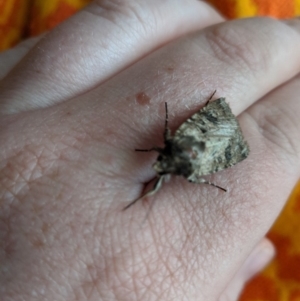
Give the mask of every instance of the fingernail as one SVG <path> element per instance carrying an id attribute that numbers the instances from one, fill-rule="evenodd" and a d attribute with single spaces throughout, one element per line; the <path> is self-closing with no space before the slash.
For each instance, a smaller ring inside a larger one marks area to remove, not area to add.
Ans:
<path id="1" fill-rule="evenodd" d="M 258 273 L 265 268 L 272 259 L 274 257 L 275 251 L 273 244 L 269 241 L 265 240 L 259 244 L 252 252 L 248 258 L 245 264 L 245 274 L 246 281 L 247 281 L 253 277 L 254 275 Z"/>

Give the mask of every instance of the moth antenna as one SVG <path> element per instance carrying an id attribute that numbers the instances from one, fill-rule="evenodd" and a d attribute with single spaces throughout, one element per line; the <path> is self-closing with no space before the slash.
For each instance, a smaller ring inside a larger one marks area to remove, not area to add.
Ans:
<path id="1" fill-rule="evenodd" d="M 168 140 L 168 139 L 170 136 L 170 130 L 168 126 L 168 109 L 167 102 L 165 102 L 165 124 L 164 137 L 164 141 Z"/>
<path id="2" fill-rule="evenodd" d="M 155 148 L 150 148 L 152 149 L 135 149 L 135 151 L 142 152 L 148 152 L 155 151 Z"/>
<path id="3" fill-rule="evenodd" d="M 162 149 L 158 147 L 153 147 L 149 149 L 135 149 L 135 151 L 143 152 L 147 152 L 154 151 L 161 152 Z"/>
<path id="4" fill-rule="evenodd" d="M 205 105 L 206 107 L 208 104 L 215 94 L 217 90 L 214 90 L 214 91 L 207 101 Z"/>
<path id="5" fill-rule="evenodd" d="M 164 179 L 164 176 L 160 176 L 162 177 L 157 177 L 156 183 L 155 181 L 153 188 L 150 191 L 138 198 L 129 203 L 129 204 L 122 209 L 122 211 L 124 211 L 126 210 L 137 202 L 145 197 L 153 195 L 162 187 L 162 183 Z"/>
<path id="6" fill-rule="evenodd" d="M 211 182 L 207 181 L 201 183 L 206 184 L 207 184 L 215 187 L 225 192 L 227 192 L 227 190 L 226 189 L 219 186 Z"/>

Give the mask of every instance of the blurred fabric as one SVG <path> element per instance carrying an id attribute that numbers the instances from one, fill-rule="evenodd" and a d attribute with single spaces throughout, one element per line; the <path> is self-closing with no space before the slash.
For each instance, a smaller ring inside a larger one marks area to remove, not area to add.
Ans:
<path id="1" fill-rule="evenodd" d="M 268 236 L 275 244 L 277 251 L 276 257 L 268 267 L 247 285 L 241 298 L 241 301 L 300 301 L 300 241 L 299 237 L 300 229 L 300 182 L 291 195 L 285 208 L 280 216 L 272 228 Z M 41 0 L 0 0 L 0 50 L 4 50 L 12 47 L 25 38 L 35 36 L 51 29 L 59 23 L 64 20 L 89 3 L 91 0 L 53 0 L 49 1 Z M 289 18 L 300 15 L 300 0 L 210 0 L 208 1 L 226 17 L 230 19 L 257 16 L 272 16 L 278 18 Z"/>

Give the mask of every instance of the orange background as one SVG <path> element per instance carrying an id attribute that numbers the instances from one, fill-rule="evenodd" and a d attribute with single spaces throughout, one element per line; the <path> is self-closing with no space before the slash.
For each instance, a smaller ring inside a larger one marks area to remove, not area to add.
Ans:
<path id="1" fill-rule="evenodd" d="M 300 301 L 300 241 L 299 237 L 300 229 L 300 182 L 293 192 L 284 210 L 272 228 L 268 236 L 275 244 L 277 251 L 277 256 L 268 267 L 247 285 L 241 298 L 242 301 Z M 4 50 L 13 46 L 26 37 L 37 35 L 51 29 L 63 20 L 70 16 L 90 2 L 90 0 L 53 0 L 49 1 L 41 0 L 0 0 L 0 50 Z M 223 15 L 230 19 L 254 16 L 272 16 L 280 18 L 289 18 L 295 16 L 300 15 L 300 0 L 209 0 Z"/>

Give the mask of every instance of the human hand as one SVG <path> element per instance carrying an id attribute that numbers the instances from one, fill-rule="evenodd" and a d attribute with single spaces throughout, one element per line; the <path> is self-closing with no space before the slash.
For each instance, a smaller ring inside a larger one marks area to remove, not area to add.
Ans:
<path id="1" fill-rule="evenodd" d="M 235 300 L 245 281 L 264 266 L 273 255 L 272 245 L 263 238 L 277 216 L 299 176 L 299 87 L 300 53 L 299 20 L 281 22 L 270 19 L 251 19 L 220 23 L 223 19 L 204 2 L 184 1 L 96 2 L 42 38 L 14 69 L 9 71 L 23 54 L 20 47 L 1 56 L 2 75 L 9 74 L 0 82 L 0 130 L 1 156 L 0 189 L 1 193 L 0 220 L 0 292 L 2 300 L 209 300 Z M 144 185 L 155 176 L 151 166 L 157 155 L 136 153 L 134 149 L 161 145 L 164 122 L 164 102 L 169 101 L 169 124 L 173 131 L 188 117 L 201 108 L 207 98 L 217 88 L 217 97 L 225 97 L 239 120 L 251 152 L 248 158 L 236 166 L 208 177 L 215 183 L 228 189 L 227 193 L 206 185 L 189 184 L 184 178 L 174 178 L 148 202 L 156 202 L 147 220 L 143 223 L 149 207 L 142 201 L 122 213 L 122 208 L 142 193 Z"/>

